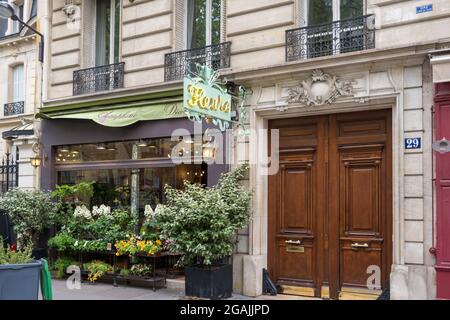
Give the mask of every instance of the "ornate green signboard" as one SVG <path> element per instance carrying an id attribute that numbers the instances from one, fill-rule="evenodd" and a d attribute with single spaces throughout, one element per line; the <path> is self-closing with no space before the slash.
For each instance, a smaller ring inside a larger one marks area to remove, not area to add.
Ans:
<path id="1" fill-rule="evenodd" d="M 184 92 L 183 107 L 189 118 L 194 121 L 202 121 L 202 119 L 206 119 L 219 126 L 222 131 L 229 129 L 232 122 L 232 96 L 228 94 L 225 86 L 217 81 L 217 72 L 206 66 L 201 65 L 197 65 L 198 73 L 191 77 L 184 77 Z"/>

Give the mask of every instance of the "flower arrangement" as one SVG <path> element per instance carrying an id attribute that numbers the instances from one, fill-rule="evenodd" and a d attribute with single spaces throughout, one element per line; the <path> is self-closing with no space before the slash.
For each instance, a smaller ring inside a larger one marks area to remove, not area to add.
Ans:
<path id="1" fill-rule="evenodd" d="M 151 266 L 143 264 L 136 264 L 131 267 L 130 272 L 131 275 L 143 277 L 148 277 L 152 275 L 152 270 Z"/>
<path id="2" fill-rule="evenodd" d="M 92 215 L 90 210 L 84 205 L 82 205 L 76 207 L 73 214 L 75 218 L 83 218 L 87 220 L 91 220 L 92 219 Z"/>
<path id="3" fill-rule="evenodd" d="M 95 260 L 84 265 L 84 269 L 88 271 L 88 280 L 93 283 L 100 279 L 102 277 L 108 272 L 112 270 L 112 269 L 111 265 L 99 260 Z"/>
<path id="4" fill-rule="evenodd" d="M 145 253 L 148 255 L 152 255 L 156 254 L 162 250 L 163 244 L 161 240 L 152 241 L 150 240 L 143 240 L 135 236 L 131 236 L 126 240 L 121 240 L 115 244 L 116 252 L 116 256 L 128 255 L 132 256 L 138 253 Z"/>
<path id="5" fill-rule="evenodd" d="M 111 217 L 111 207 L 110 207 L 103 204 L 99 207 L 95 206 L 93 206 L 92 211 L 92 216 L 99 217 Z"/>

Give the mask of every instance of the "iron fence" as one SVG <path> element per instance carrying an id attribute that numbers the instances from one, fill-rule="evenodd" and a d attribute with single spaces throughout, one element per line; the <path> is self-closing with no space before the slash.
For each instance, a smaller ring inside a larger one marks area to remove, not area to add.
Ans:
<path id="1" fill-rule="evenodd" d="M 124 80 L 124 68 L 125 62 L 90 68 L 74 71 L 73 78 L 73 95 L 77 95 L 88 94 L 102 91 L 106 91 L 123 88 Z"/>
<path id="2" fill-rule="evenodd" d="M 18 187 L 18 182 L 19 172 L 18 163 L 19 155 L 17 151 L 15 158 L 11 154 L 7 153 L 3 159 L 0 166 L 0 196 L 12 189 Z"/>
<path id="3" fill-rule="evenodd" d="M 8 103 L 4 105 L 4 116 L 12 116 L 19 115 L 24 113 L 24 101 L 20 101 L 18 102 Z"/>
<path id="4" fill-rule="evenodd" d="M 287 62 L 336 54 L 364 50 L 375 48 L 375 15 L 367 15 L 351 19 L 342 20 L 324 24 L 309 26 L 286 31 L 286 60 Z"/>
<path id="5" fill-rule="evenodd" d="M 230 68 L 231 42 L 226 42 L 220 44 L 208 46 L 201 48 L 187 50 L 165 54 L 165 81 L 179 80 L 186 76 L 193 70 L 195 70 L 195 65 L 198 64 L 206 65 L 215 70 Z"/>

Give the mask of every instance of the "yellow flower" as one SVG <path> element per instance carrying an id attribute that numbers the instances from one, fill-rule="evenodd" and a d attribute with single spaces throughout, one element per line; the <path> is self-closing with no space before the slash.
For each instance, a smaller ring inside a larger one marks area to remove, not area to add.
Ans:
<path id="1" fill-rule="evenodd" d="M 159 246 L 163 245 L 161 244 L 163 243 L 159 240 L 156 240 L 156 244 Z"/>

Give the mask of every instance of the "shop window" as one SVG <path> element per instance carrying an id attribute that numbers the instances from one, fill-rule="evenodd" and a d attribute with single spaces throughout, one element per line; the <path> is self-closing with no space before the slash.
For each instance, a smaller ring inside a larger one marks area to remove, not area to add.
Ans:
<path id="1" fill-rule="evenodd" d="M 208 152 L 208 143 L 203 141 L 201 136 L 181 139 L 163 138 L 81 145 L 60 146 L 55 149 L 55 160 L 58 185 L 66 184 L 73 185 L 82 182 L 95 182 L 93 204 L 106 204 L 113 207 L 130 206 L 132 195 L 136 195 L 139 210 L 143 211 L 146 205 L 151 205 L 154 210 L 158 204 L 165 202 L 164 195 L 164 187 L 168 185 L 178 188 L 183 188 L 185 180 L 207 185 L 207 162 L 212 157 Z M 174 157 L 178 157 L 178 161 L 174 161 Z"/>
<path id="2" fill-rule="evenodd" d="M 74 185 L 81 182 L 94 182 L 94 195 L 91 200 L 93 204 L 105 204 L 115 208 L 120 207 L 131 207 L 132 185 L 132 176 L 135 172 L 138 177 L 138 206 L 140 211 L 144 210 L 146 205 L 150 205 L 154 210 L 157 205 L 165 202 L 164 189 L 166 185 L 181 189 L 186 181 L 200 183 L 205 185 L 207 181 L 207 167 L 203 164 L 185 165 L 162 167 L 154 167 L 135 169 L 86 169 L 62 171 L 58 171 L 57 180 L 57 185 Z"/>
<path id="3" fill-rule="evenodd" d="M 187 49 L 199 48 L 211 45 L 219 44 L 221 41 L 221 0 L 187 0 L 186 19 L 187 41 Z"/>
<path id="4" fill-rule="evenodd" d="M 96 5 L 95 48 L 95 62 L 96 66 L 101 66 L 120 62 L 119 61 L 120 47 L 120 0 L 97 0 Z"/>

